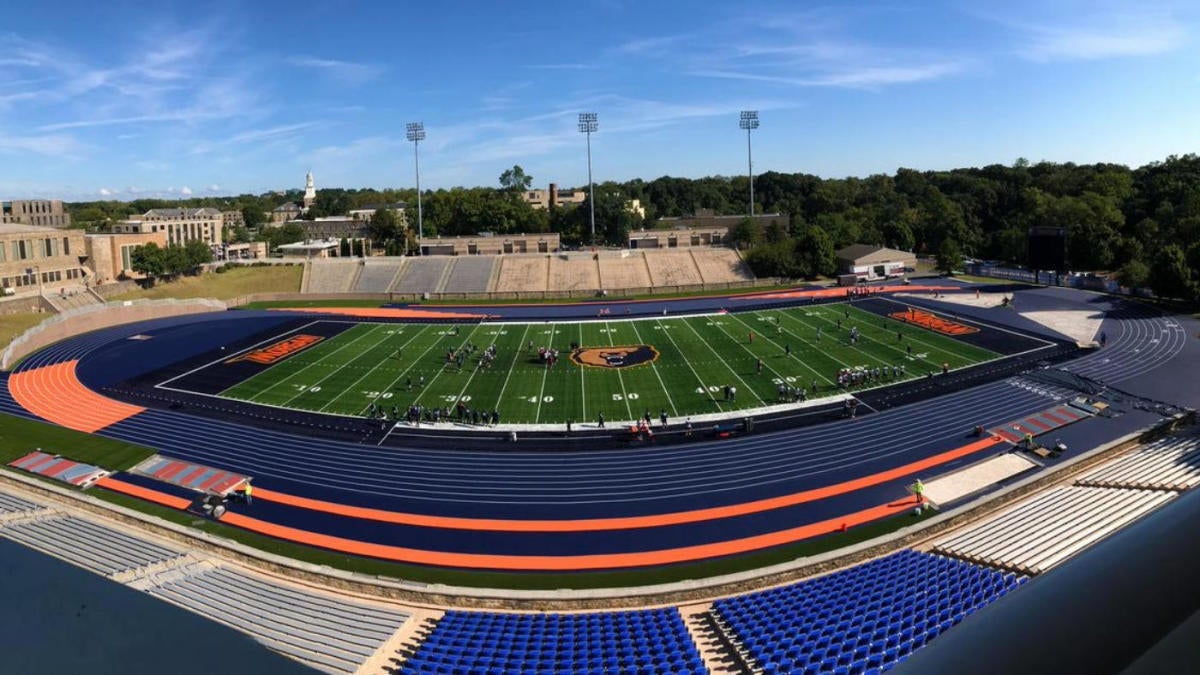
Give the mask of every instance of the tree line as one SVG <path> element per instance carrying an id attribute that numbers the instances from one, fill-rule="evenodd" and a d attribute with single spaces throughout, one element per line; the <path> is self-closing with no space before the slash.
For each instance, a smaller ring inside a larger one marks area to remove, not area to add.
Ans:
<path id="1" fill-rule="evenodd" d="M 1115 271 L 1123 285 L 1153 288 L 1159 295 L 1191 299 L 1200 297 L 1200 157 L 1190 153 L 1135 168 L 1117 164 L 1031 163 L 1021 158 L 1012 164 L 937 171 L 901 170 L 859 178 L 824 179 L 809 174 L 768 172 L 755 176 L 755 213 L 784 213 L 787 220 L 772 228 L 743 228 L 734 239 L 749 250 L 747 256 L 759 269 L 800 276 L 829 273 L 829 251 L 853 243 L 878 244 L 951 260 L 962 255 L 1017 265 L 1025 264 L 1027 230 L 1034 225 L 1067 227 L 1069 269 Z M 590 242 L 589 204 L 545 210 L 534 209 L 520 197 L 533 180 L 516 166 L 502 174 L 498 187 L 460 187 L 422 192 L 425 236 L 474 234 L 487 230 L 498 234 L 556 232 L 569 244 Z M 708 209 L 719 215 L 749 213 L 747 178 L 715 176 L 693 179 L 666 176 L 648 181 L 602 182 L 595 186 L 597 240 L 623 246 L 631 229 L 670 225 L 659 219 Z M 88 202 L 67 205 L 76 223 L 82 226 L 125 217 L 154 207 L 195 206 L 252 210 L 260 214 L 302 196 L 299 191 L 177 201 L 151 200 Z M 407 230 L 415 227 L 415 190 L 320 189 L 310 216 L 339 215 L 364 205 L 406 201 L 408 222 L 381 223 L 377 243 L 395 242 L 394 250 L 411 248 Z M 638 199 L 647 211 L 644 219 L 625 208 L 630 199 Z"/>

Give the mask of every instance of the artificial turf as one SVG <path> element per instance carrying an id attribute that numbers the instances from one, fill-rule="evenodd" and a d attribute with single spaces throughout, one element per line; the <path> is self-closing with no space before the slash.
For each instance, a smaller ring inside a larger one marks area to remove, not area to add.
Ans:
<path id="1" fill-rule="evenodd" d="M 595 421 L 601 413 L 608 421 L 634 420 L 649 412 L 656 420 L 662 412 L 677 420 L 686 416 L 758 408 L 779 402 L 779 384 L 805 389 L 808 396 L 834 394 L 839 369 L 905 366 L 903 376 L 881 378 L 863 386 L 873 386 L 921 376 L 944 367 L 957 368 L 998 357 L 993 352 L 929 330 L 889 319 L 845 303 L 809 307 L 664 319 L 644 319 L 554 323 L 483 323 L 468 325 L 360 323 L 291 356 L 221 392 L 220 396 L 286 408 L 350 416 L 365 416 L 373 403 L 389 412 L 394 405 L 402 412 L 410 405 L 452 408 L 460 401 L 473 410 L 499 411 L 501 423 L 548 423 Z M 641 365 L 624 367 L 580 366 L 570 360 L 571 343 L 608 353 L 640 345 L 652 348 L 654 357 Z M 540 347 L 559 349 L 558 365 L 547 367 L 537 354 Z M 470 344 L 476 347 L 460 369 L 447 355 Z M 481 353 L 490 345 L 496 345 L 496 358 L 489 368 L 476 367 Z M 849 329 L 855 326 L 861 335 L 855 345 L 849 341 Z M 725 400 L 726 386 L 737 388 L 736 400 Z"/>

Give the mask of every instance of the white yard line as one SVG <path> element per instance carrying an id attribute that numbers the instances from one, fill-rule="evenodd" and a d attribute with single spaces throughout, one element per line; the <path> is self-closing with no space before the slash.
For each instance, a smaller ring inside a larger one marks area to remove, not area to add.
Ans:
<path id="1" fill-rule="evenodd" d="M 586 368 L 579 366 L 580 376 L 581 398 L 582 411 L 581 421 L 587 420 L 587 401 L 585 385 L 586 375 Z M 581 349 L 584 343 L 583 330 L 582 331 L 583 323 L 579 321 L 578 325 L 579 331 L 579 339 L 577 343 Z"/>
<path id="2" fill-rule="evenodd" d="M 419 403 L 427 391 L 431 388 L 433 384 L 440 376 L 446 372 L 445 366 L 439 369 L 430 380 L 426 384 L 418 394 L 417 398 L 413 401 L 414 405 Z M 479 322 L 471 331 L 467 337 L 467 339 L 460 343 L 459 348 L 460 349 L 473 339 L 475 334 L 483 324 Z M 432 349 L 433 345 L 429 348 Z"/>
<path id="3" fill-rule="evenodd" d="M 864 331 L 860 333 L 862 340 L 873 342 L 899 354 L 903 359 L 923 362 L 940 371 L 941 365 L 935 361 L 926 358 L 924 359 L 918 358 L 914 355 L 910 358 L 905 349 L 898 348 L 899 343 L 887 343 L 869 336 Z M 935 351 L 958 358 L 963 358 L 944 349 L 937 348 L 922 341 L 918 338 L 907 334 L 906 338 L 912 341 L 926 346 L 929 351 Z M 884 365 L 891 365 L 876 356 L 868 355 L 875 360 Z M 820 314 L 816 314 L 819 319 L 829 322 L 832 321 Z M 806 321 L 796 318 L 802 323 L 809 325 Z M 859 319 L 866 326 L 868 321 Z M 852 318 L 846 321 L 853 321 L 856 319 Z M 878 316 L 871 313 L 871 317 Z M 857 310 L 861 313 L 866 310 Z"/>
<path id="4" fill-rule="evenodd" d="M 496 400 L 495 407 L 496 411 L 500 409 L 504 394 L 513 372 L 524 348 L 527 335 L 531 324 L 526 324 L 525 328 L 516 348 L 514 354 L 513 358 L 509 365 L 507 373 L 503 382 L 502 387 Z M 460 399 L 462 394 L 460 392 Z"/>
<path id="5" fill-rule="evenodd" d="M 543 370 L 543 375 L 537 401 L 537 407 L 535 413 L 535 423 L 540 422 L 540 411 L 544 395 L 544 389 L 547 376 L 550 369 L 549 362 L 545 361 L 542 366 Z M 549 326 L 550 338 L 548 342 L 551 346 L 554 342 L 553 338 L 555 334 L 555 325 L 552 321 Z"/>
<path id="6" fill-rule="evenodd" d="M 224 355 L 217 359 L 181 374 L 159 383 L 156 387 L 165 385 L 221 362 L 240 355 L 254 350 L 263 345 L 279 340 L 285 336 L 298 332 L 323 321 L 317 320 L 305 324 L 297 328 L 272 336 L 232 354 Z"/>
<path id="7" fill-rule="evenodd" d="M 680 357 L 689 368 L 695 377 L 700 386 L 706 393 L 710 393 L 708 389 L 711 385 L 703 380 L 695 369 L 691 362 L 680 348 L 671 335 L 669 330 L 660 328 L 660 331 L 664 333 L 671 342 L 673 346 L 679 353 Z M 718 410 L 723 412 L 723 409 L 715 397 L 710 395 L 710 400 L 717 406 Z M 661 327 L 661 319 L 658 322 Z"/>
<path id="8" fill-rule="evenodd" d="M 632 420 L 642 419 L 633 415 L 629 400 L 628 390 L 625 387 L 620 369 L 618 367 L 617 372 L 618 378 L 622 391 L 622 395 L 631 421 Z M 615 342 L 613 339 L 613 329 L 610 328 L 608 321 L 605 321 L 605 330 L 610 342 L 610 346 L 615 346 Z"/>
<path id="9" fill-rule="evenodd" d="M 761 403 L 765 404 L 765 402 L 736 372 L 728 363 L 698 332 L 686 318 L 682 321 L 695 333 L 697 337 L 725 366 L 733 375 L 745 388 L 753 396 Z"/>
<path id="10" fill-rule="evenodd" d="M 367 337 L 375 334 L 384 324 L 379 324 L 369 329 L 365 333 L 342 345 L 319 360 L 307 366 L 293 374 L 282 379 L 258 393 L 249 401 L 257 403 L 257 398 L 266 394 L 279 386 L 291 383 L 312 368 L 321 366 L 325 359 L 341 351 Z M 310 390 L 312 386 L 317 386 L 337 373 L 347 363 L 333 368 L 331 372 L 318 378 L 310 384 L 306 385 L 296 393 L 280 404 L 285 407 L 304 393 Z M 367 349 L 368 351 L 387 340 L 386 332 L 383 338 Z M 349 361 L 354 362 L 356 357 Z"/>
<path id="11" fill-rule="evenodd" d="M 394 388 L 401 378 L 406 375 L 436 346 L 438 346 L 436 338 L 424 351 L 424 352 L 413 361 L 390 382 L 385 388 L 380 390 L 381 392 L 386 391 L 390 391 Z M 369 409 L 369 405 L 364 407 L 357 415 L 361 416 L 365 411 Z M 441 324 L 433 324 L 433 326 L 437 326 Z"/>
<path id="12" fill-rule="evenodd" d="M 650 365 L 652 370 L 655 374 L 666 397 L 671 408 L 673 417 L 679 417 L 678 411 L 672 398 L 658 370 L 656 363 L 652 361 Z M 646 344 L 642 338 L 635 324 L 630 324 L 634 329 L 635 335 L 639 343 Z M 657 326 L 660 332 L 669 332 L 668 328 L 661 325 Z"/>
<path id="13" fill-rule="evenodd" d="M 333 405 L 348 393 L 353 392 L 360 382 L 366 379 L 380 367 L 389 361 L 389 357 L 384 357 L 374 366 L 356 380 L 339 394 L 320 408 L 322 412 L 331 405 Z M 421 334 L 425 333 L 428 329 L 430 325 L 426 325 L 401 345 L 400 350 L 406 347 Z M 376 396 L 371 403 L 376 403 L 380 397 Z M 380 394 L 389 391 L 386 389 L 379 389 Z M 370 409 L 368 404 L 363 410 Z"/>
<path id="14" fill-rule="evenodd" d="M 819 378 L 830 384 L 835 384 L 834 380 L 827 376 L 822 374 L 817 370 L 800 358 L 799 353 L 790 355 L 790 358 L 796 361 L 810 371 Z M 784 332 L 797 338 L 802 344 L 816 346 L 808 341 L 799 335 L 785 329 Z M 734 318 L 752 331 L 755 327 L 735 315 L 728 315 Z M 760 336 L 778 346 L 778 342 L 769 337 L 765 331 L 760 333 Z M 840 363 L 844 366 L 848 365 L 835 358 L 830 355 L 831 360 Z M 816 351 L 822 351 L 818 347 Z"/>

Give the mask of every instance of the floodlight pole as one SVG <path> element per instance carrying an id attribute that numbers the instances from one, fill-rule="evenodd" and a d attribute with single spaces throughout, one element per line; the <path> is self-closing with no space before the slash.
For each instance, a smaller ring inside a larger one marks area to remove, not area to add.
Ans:
<path id="1" fill-rule="evenodd" d="M 419 176 L 419 142 L 426 138 L 424 127 L 422 122 L 416 122 L 406 124 L 406 138 L 414 143 L 414 155 L 416 186 L 418 206 L 418 248 L 417 255 L 422 255 L 421 245 L 423 240 L 423 220 L 422 201 Z"/>
<path id="2" fill-rule="evenodd" d="M 590 152 L 590 134 L 598 129 L 597 113 L 580 113 L 578 119 L 578 127 L 579 131 L 585 133 L 587 138 L 587 160 L 589 191 L 589 211 L 591 234 L 591 242 L 594 247 L 596 243 L 595 218 L 594 211 L 594 185 L 592 177 L 591 159 Z"/>
<path id="3" fill-rule="evenodd" d="M 749 204 L 748 213 L 750 218 L 753 218 L 754 212 L 754 196 L 751 139 L 751 131 L 759 127 L 758 111 L 751 111 L 749 110 L 740 112 L 739 127 L 747 131 L 747 147 L 749 190 Z"/>

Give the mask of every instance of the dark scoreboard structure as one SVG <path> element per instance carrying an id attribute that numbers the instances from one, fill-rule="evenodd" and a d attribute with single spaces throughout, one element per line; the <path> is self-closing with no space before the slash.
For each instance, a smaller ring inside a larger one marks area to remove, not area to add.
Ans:
<path id="1" fill-rule="evenodd" d="M 1066 271 L 1067 228 L 1052 226 L 1034 226 L 1029 229 L 1028 236 L 1028 248 L 1027 265 L 1031 270 L 1059 272 Z"/>

